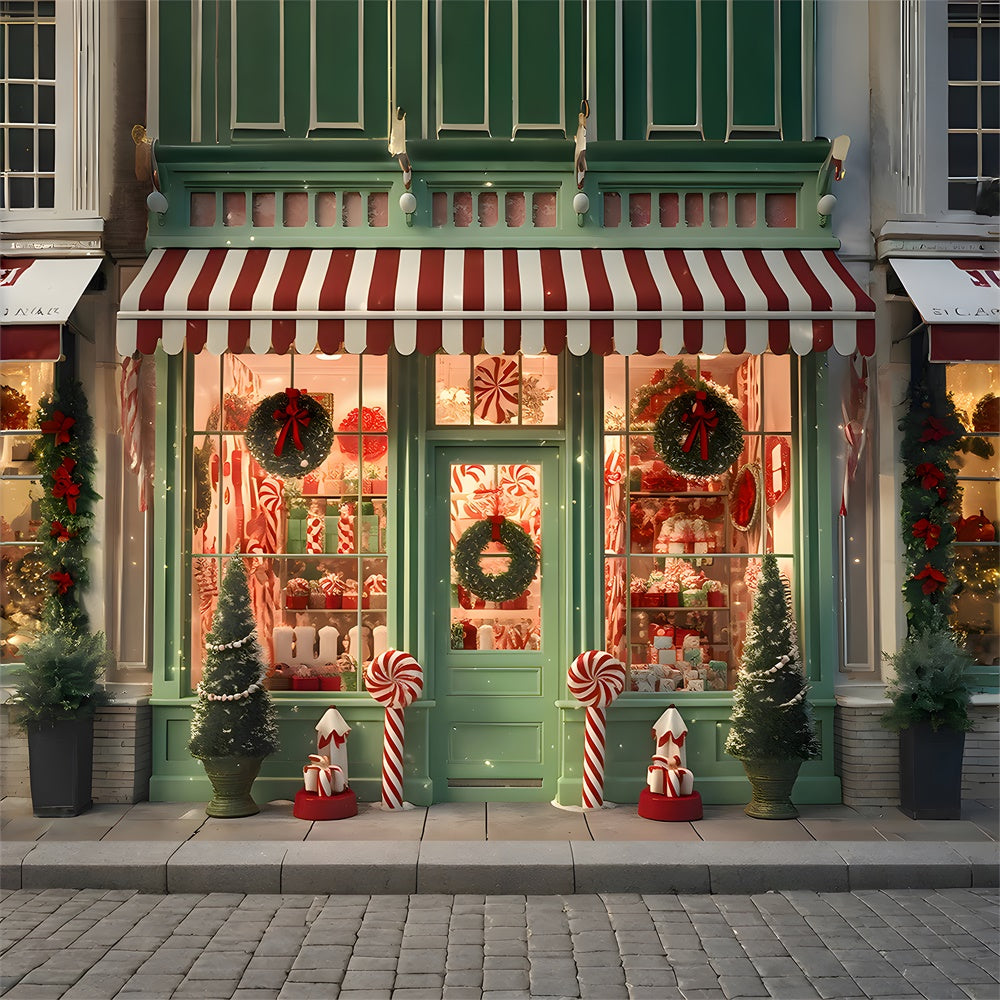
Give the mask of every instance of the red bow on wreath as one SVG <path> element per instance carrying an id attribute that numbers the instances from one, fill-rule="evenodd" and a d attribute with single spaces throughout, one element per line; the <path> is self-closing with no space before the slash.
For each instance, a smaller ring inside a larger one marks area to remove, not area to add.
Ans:
<path id="1" fill-rule="evenodd" d="M 925 546 L 927 550 L 933 549 L 938 544 L 941 531 L 940 526 L 931 522 L 925 518 L 921 518 L 912 526 L 912 536 L 917 539 L 922 538 L 925 542 Z"/>
<path id="2" fill-rule="evenodd" d="M 690 451 L 696 438 L 700 437 L 700 456 L 703 461 L 707 461 L 709 456 L 708 446 L 709 434 L 718 424 L 718 416 L 716 410 L 706 407 L 707 394 L 704 390 L 695 393 L 695 401 L 690 411 L 682 414 L 680 418 L 682 424 L 691 424 L 691 429 L 682 449 L 685 453 Z"/>
<path id="3" fill-rule="evenodd" d="M 920 438 L 920 443 L 935 442 L 942 440 L 943 438 L 951 436 L 951 431 L 947 426 L 937 419 L 933 417 L 928 417 L 924 424 L 924 429 Z"/>
<path id="4" fill-rule="evenodd" d="M 80 494 L 80 486 L 72 481 L 71 474 L 77 462 L 71 458 L 66 456 L 60 466 L 51 473 L 54 483 L 51 494 L 55 498 L 64 498 L 70 513 L 75 514 L 77 509 L 77 499 Z"/>
<path id="5" fill-rule="evenodd" d="M 64 414 L 57 409 L 52 415 L 51 419 L 40 424 L 40 428 L 43 433 L 54 434 L 56 446 L 70 441 L 70 430 L 76 422 L 75 418 Z"/>
<path id="6" fill-rule="evenodd" d="M 59 595 L 65 595 L 74 584 L 73 577 L 67 572 L 63 570 L 50 574 L 50 579 L 57 583 L 57 591 Z"/>
<path id="7" fill-rule="evenodd" d="M 942 573 L 935 569 L 928 563 L 922 571 L 912 578 L 916 581 L 923 580 L 922 586 L 922 590 L 925 595 L 929 595 L 940 589 L 947 583 L 947 579 Z"/>
<path id="8" fill-rule="evenodd" d="M 274 446 L 274 455 L 281 457 L 287 438 L 290 432 L 296 450 L 303 451 L 303 446 L 300 435 L 300 427 L 304 429 L 309 425 L 311 418 L 305 409 L 300 406 L 299 398 L 303 394 L 296 388 L 286 388 L 285 393 L 287 400 L 285 407 L 276 409 L 272 415 L 275 420 L 284 423 Z"/>
<path id="9" fill-rule="evenodd" d="M 924 462 L 917 466 L 914 471 L 916 476 L 920 479 L 921 485 L 924 489 L 930 490 L 938 487 L 946 475 L 938 467 L 929 462 Z"/>
<path id="10" fill-rule="evenodd" d="M 76 532 L 71 531 L 63 525 L 60 521 L 56 520 L 51 523 L 50 532 L 50 536 L 63 543 L 76 536 Z"/>

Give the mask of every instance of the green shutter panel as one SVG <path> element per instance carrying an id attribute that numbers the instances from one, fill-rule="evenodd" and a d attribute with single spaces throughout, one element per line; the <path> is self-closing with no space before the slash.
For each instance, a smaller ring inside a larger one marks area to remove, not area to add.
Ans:
<path id="1" fill-rule="evenodd" d="M 232 129 L 284 129 L 284 0 L 232 0 Z"/>

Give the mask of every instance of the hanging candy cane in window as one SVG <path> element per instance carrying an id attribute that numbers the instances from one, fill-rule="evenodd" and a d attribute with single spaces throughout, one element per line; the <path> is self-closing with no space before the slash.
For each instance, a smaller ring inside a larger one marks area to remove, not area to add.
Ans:
<path id="1" fill-rule="evenodd" d="M 382 808 L 391 809 L 407 808 L 403 798 L 404 709 L 420 695 L 423 687 L 422 669 L 414 658 L 407 653 L 396 650 L 388 650 L 374 658 L 367 666 L 364 673 L 366 689 L 373 698 L 385 707 L 382 779 Z"/>
<path id="2" fill-rule="evenodd" d="M 600 808 L 603 804 L 603 794 L 606 736 L 606 719 L 605 708 L 624 691 L 626 677 L 625 666 L 605 651 L 587 651 L 574 658 L 568 672 L 568 686 L 571 694 L 586 706 L 584 761 L 582 804 L 584 808 Z"/>

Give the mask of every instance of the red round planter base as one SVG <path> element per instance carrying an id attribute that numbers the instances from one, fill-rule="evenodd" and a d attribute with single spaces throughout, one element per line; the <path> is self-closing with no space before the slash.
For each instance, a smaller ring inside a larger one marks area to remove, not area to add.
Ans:
<path id="1" fill-rule="evenodd" d="M 315 793 L 301 789 L 296 794 L 293 809 L 293 815 L 300 819 L 312 821 L 345 819 L 358 814 L 356 794 L 349 787 L 342 792 L 330 797 L 321 797 Z"/>
<path id="2" fill-rule="evenodd" d="M 696 790 L 689 796 L 671 797 L 651 792 L 647 787 L 641 791 L 638 806 L 638 815 L 643 818 L 658 821 L 688 822 L 703 819 L 703 809 L 701 796 Z"/>

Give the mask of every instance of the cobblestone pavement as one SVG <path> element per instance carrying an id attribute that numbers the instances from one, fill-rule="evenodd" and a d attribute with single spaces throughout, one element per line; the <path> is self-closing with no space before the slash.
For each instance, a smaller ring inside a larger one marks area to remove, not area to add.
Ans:
<path id="1" fill-rule="evenodd" d="M 803 891 L 747 896 L 700 895 L 444 896 L 292 896 L 223 894 L 147 895 L 129 891 L 77 890 L 5 891 L 0 902 L 0 993 L 6 998 L 239 998 L 243 1000 L 363 1000 L 417 998 L 496 1000 L 536 997 L 731 1000 L 738 997 L 813 998 L 996 998 L 998 994 L 998 891 L 959 889 L 820 893 Z"/>

